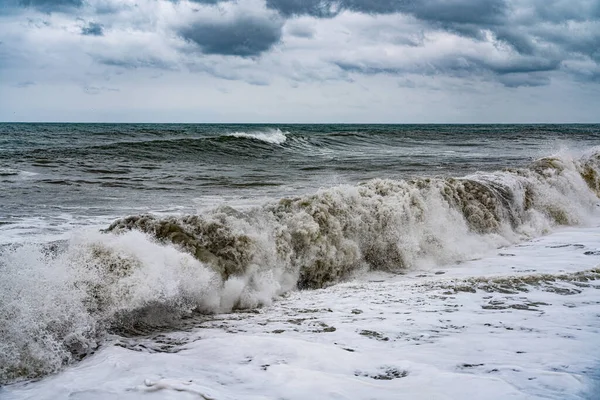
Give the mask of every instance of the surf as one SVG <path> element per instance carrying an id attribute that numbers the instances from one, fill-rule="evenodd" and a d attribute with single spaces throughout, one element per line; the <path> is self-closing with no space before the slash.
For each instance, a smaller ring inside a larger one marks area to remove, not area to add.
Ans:
<path id="1" fill-rule="evenodd" d="M 134 215 L 117 220 L 101 232 L 90 230 L 75 231 L 69 240 L 56 245 L 23 243 L 3 247 L 0 251 L 1 294 L 0 319 L 7 322 L 0 329 L 4 340 L 0 345 L 0 382 L 5 383 L 47 375 L 94 352 L 110 332 L 171 324 L 194 313 L 219 313 L 268 305 L 279 296 L 296 289 L 319 289 L 350 279 L 366 271 L 381 271 L 394 274 L 472 259 L 493 249 L 549 233 L 558 226 L 586 224 L 590 217 L 597 214 L 600 191 L 600 153 L 596 147 L 580 157 L 564 154 L 540 159 L 523 168 L 514 168 L 488 173 L 478 173 L 459 178 L 433 177 L 404 180 L 376 179 L 357 185 L 344 185 L 322 189 L 310 195 L 282 199 L 244 210 L 224 206 L 199 214 L 174 216 Z"/>

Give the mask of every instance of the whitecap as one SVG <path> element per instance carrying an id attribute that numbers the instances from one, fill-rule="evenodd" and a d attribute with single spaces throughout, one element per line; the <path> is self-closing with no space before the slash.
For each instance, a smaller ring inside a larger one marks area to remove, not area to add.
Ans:
<path id="1" fill-rule="evenodd" d="M 268 129 L 263 131 L 249 132 L 235 132 L 227 135 L 227 136 L 239 138 L 244 138 L 262 141 L 268 143 L 280 145 L 286 142 L 288 132 L 284 132 L 277 128 L 275 129 Z"/>

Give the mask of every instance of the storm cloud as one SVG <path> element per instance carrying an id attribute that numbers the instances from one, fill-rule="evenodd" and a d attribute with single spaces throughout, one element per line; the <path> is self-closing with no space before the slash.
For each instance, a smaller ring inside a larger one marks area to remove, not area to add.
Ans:
<path id="1" fill-rule="evenodd" d="M 266 0 L 268 7 L 277 10 L 283 15 L 294 16 L 307 15 L 322 18 L 331 18 L 344 11 L 351 11 L 370 14 L 385 14 L 400 13 L 411 14 L 420 19 L 435 22 L 443 22 L 455 24 L 482 23 L 491 23 L 498 20 L 506 11 L 507 5 L 505 0 L 419 0 L 314 0 Z"/>
<path id="2" fill-rule="evenodd" d="M 204 54 L 214 54 L 240 56 L 256 56 L 268 50 L 281 39 L 283 22 L 277 18 L 262 18 L 243 15 L 230 20 L 203 22 L 195 23 L 178 31 L 184 38 L 198 45 Z"/>
<path id="3" fill-rule="evenodd" d="M 83 27 L 81 31 L 82 35 L 93 36 L 103 36 L 104 32 L 104 28 L 103 25 L 97 23 L 91 22 L 90 23 Z"/>
<path id="4" fill-rule="evenodd" d="M 0 83 L 16 89 L 18 82 L 35 81 L 37 91 L 51 82 L 69 82 L 90 88 L 113 87 L 111 82 L 127 77 L 127 83 L 167 76 L 178 82 L 191 78 L 213 83 L 219 94 L 239 92 L 229 86 L 238 82 L 249 87 L 278 91 L 288 88 L 317 87 L 321 90 L 328 85 L 342 91 L 373 91 L 372 84 L 382 85 L 380 90 L 399 90 L 417 93 L 424 88 L 455 93 L 473 86 L 504 88 L 512 94 L 546 87 L 579 90 L 584 94 L 597 89 L 600 79 L 600 1 L 594 0 L 129 0 L 5 0 L 0 11 Z M 99 91 L 95 98 L 108 95 L 108 91 Z"/>
<path id="5" fill-rule="evenodd" d="M 83 4 L 83 0 L 19 0 L 17 4 L 23 7 L 32 7 L 37 8 L 44 11 L 63 10 L 69 8 L 75 7 L 79 7 Z"/>

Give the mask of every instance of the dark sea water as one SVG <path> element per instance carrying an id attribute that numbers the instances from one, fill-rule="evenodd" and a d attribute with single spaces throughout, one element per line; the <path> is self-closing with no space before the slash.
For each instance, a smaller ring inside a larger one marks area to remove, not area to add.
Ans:
<path id="1" fill-rule="evenodd" d="M 193 212 L 223 204 L 245 205 L 262 203 L 266 199 L 307 193 L 317 189 L 346 183 L 353 184 L 375 178 L 403 179 L 418 176 L 460 176 L 478 171 L 490 171 L 525 165 L 534 159 L 552 154 L 562 149 L 582 149 L 600 144 L 600 125 L 240 125 L 137 124 L 0 124 L 0 241 L 7 228 L 17 234 L 29 235 L 43 226 L 48 232 L 61 232 L 75 225 L 98 222 L 141 212 Z"/>
<path id="2" fill-rule="evenodd" d="M 293 290 L 325 288 L 368 271 L 393 274 L 473 260 L 495 249 L 546 235 L 557 228 L 585 226 L 598 217 L 600 189 L 600 125 L 201 125 L 113 124 L 0 124 L 0 340 L 0 384 L 42 377 L 93 353 L 108 336 L 176 326 L 188 316 L 258 308 Z"/>

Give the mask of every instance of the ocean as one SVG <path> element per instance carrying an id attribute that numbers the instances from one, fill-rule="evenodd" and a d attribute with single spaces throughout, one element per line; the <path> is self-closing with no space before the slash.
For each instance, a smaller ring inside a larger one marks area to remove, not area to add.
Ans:
<path id="1" fill-rule="evenodd" d="M 473 393 L 478 398 L 522 398 L 593 399 L 598 393 L 600 303 L 600 125 L 457 125 L 51 124 L 0 123 L 0 399 L 76 398 L 337 399 L 460 398 Z"/>

